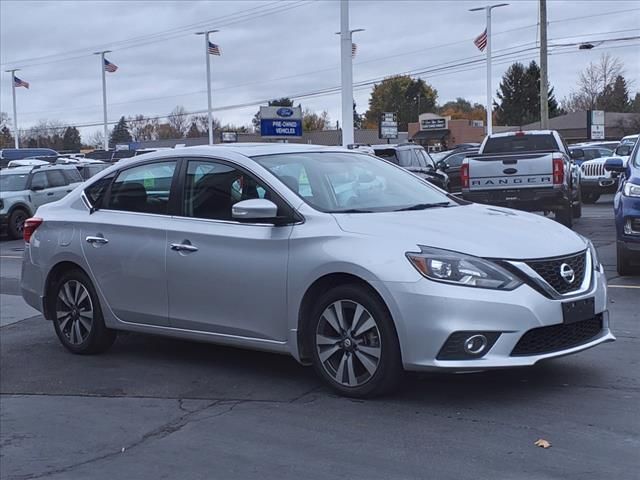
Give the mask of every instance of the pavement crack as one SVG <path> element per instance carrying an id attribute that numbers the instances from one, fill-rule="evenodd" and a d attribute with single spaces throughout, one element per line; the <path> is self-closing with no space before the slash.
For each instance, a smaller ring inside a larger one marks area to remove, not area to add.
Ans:
<path id="1" fill-rule="evenodd" d="M 137 440 L 122 447 L 118 450 L 114 451 L 63 467 L 36 474 L 17 476 L 13 478 L 20 480 L 29 480 L 41 478 L 57 474 L 62 474 L 93 463 L 115 457 L 151 441 L 165 438 L 179 431 L 192 421 L 194 416 L 207 410 L 221 403 L 221 401 L 217 400 L 194 410 L 187 410 L 179 403 L 178 407 L 182 411 L 186 413 L 145 434 Z M 213 416 L 218 416 L 232 410 L 236 405 L 235 403 L 231 408 Z"/>

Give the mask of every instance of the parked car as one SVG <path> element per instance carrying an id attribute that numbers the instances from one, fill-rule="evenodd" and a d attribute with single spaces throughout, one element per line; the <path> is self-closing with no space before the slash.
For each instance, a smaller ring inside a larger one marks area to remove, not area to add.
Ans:
<path id="1" fill-rule="evenodd" d="M 477 155 L 464 158 L 461 174 L 463 198 L 470 201 L 511 207 L 528 211 L 553 211 L 559 222 L 570 228 L 573 224 L 573 219 L 581 217 L 582 207 L 580 188 L 580 171 L 573 161 L 563 139 L 557 131 L 548 130 L 532 131 L 534 130 L 493 134 L 486 137 Z"/>
<path id="2" fill-rule="evenodd" d="M 34 167 L 32 166 L 37 166 L 48 165 L 51 163 L 47 161 L 38 159 L 28 158 L 27 159 L 15 160 L 8 161 L 7 168 L 11 168 L 29 166 Z"/>
<path id="3" fill-rule="evenodd" d="M 57 157 L 58 153 L 54 150 L 46 148 L 7 148 L 5 149 L 0 149 L 0 168 L 6 168 L 10 160 L 20 160 L 28 158 L 44 157 L 53 158 Z"/>
<path id="4" fill-rule="evenodd" d="M 605 273 L 589 240 L 542 216 L 469 203 L 448 194 L 392 164 L 356 151 L 300 144 L 230 144 L 226 146 L 202 146 L 152 154 L 111 166 L 56 204 L 45 205 L 26 223 L 21 288 L 24 299 L 51 320 L 61 344 L 74 354 L 100 353 L 110 347 L 120 329 L 289 354 L 304 365 L 313 364 L 321 379 L 343 395 L 363 397 L 389 392 L 397 385 L 404 370 L 468 371 L 532 365 L 547 359 L 571 354 L 615 339 L 609 328 Z"/>
<path id="5" fill-rule="evenodd" d="M 81 175 L 84 181 L 92 177 L 101 171 L 111 166 L 109 163 L 94 160 L 92 161 L 88 161 L 78 162 L 74 164 L 78 171 Z"/>
<path id="6" fill-rule="evenodd" d="M 611 158 L 606 161 L 605 168 L 610 172 L 615 172 L 621 175 L 618 189 L 614 198 L 614 207 L 616 227 L 617 249 L 617 270 L 620 275 L 629 275 L 638 270 L 637 265 L 635 269 L 633 263 L 640 263 L 640 142 L 636 142 L 633 152 L 628 161 L 624 162 L 619 158 Z"/>
<path id="7" fill-rule="evenodd" d="M 610 157 L 613 153 L 613 149 L 610 149 L 602 147 L 588 146 L 582 147 L 569 147 L 569 152 L 574 161 L 577 165 L 581 165 L 583 162 L 599 158 Z"/>
<path id="8" fill-rule="evenodd" d="M 421 146 L 413 143 L 395 144 L 381 144 L 372 146 L 376 156 L 391 162 L 415 174 L 442 189 L 448 191 L 449 187 L 449 179 L 447 174 L 438 168 L 428 152 Z"/>
<path id="9" fill-rule="evenodd" d="M 461 169 L 463 161 L 467 156 L 478 154 L 479 150 L 478 148 L 470 148 L 451 152 L 443 157 L 437 163 L 438 169 L 446 172 L 449 178 L 449 191 L 453 193 L 462 193 L 461 173 Z"/>
<path id="10" fill-rule="evenodd" d="M 0 226 L 2 230 L 6 230 L 10 238 L 14 239 L 21 238 L 25 220 L 34 214 L 40 206 L 61 199 L 83 181 L 75 167 L 58 165 L 32 166 L 17 167 L 0 171 Z"/>
<path id="11" fill-rule="evenodd" d="M 611 158 L 620 158 L 625 166 L 639 135 L 631 135 L 623 138 L 610 155 L 587 161 L 581 164 L 581 185 L 583 201 L 586 203 L 596 203 L 602 194 L 613 193 L 617 191 L 618 187 L 619 174 L 605 169 L 606 162 Z"/>

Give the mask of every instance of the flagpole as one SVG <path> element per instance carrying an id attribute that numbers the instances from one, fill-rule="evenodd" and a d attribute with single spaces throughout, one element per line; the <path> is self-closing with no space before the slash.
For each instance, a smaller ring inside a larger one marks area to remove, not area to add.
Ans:
<path id="1" fill-rule="evenodd" d="M 14 144 L 16 149 L 20 148 L 19 147 L 19 138 L 17 123 L 17 111 L 16 100 L 15 77 L 15 72 L 19 70 L 19 69 L 8 70 L 12 76 L 12 87 L 13 109 L 13 116 L 14 138 Z"/>
<path id="2" fill-rule="evenodd" d="M 487 135 L 492 135 L 492 56 L 491 27 L 491 12 L 493 8 L 505 6 L 509 4 L 504 3 L 500 4 L 495 4 L 471 9 L 468 11 L 477 11 L 486 10 L 486 33 L 487 37 L 486 54 L 486 71 L 487 75 L 486 84 L 486 92 L 487 98 L 486 102 L 487 122 Z"/>
<path id="3" fill-rule="evenodd" d="M 107 108 L 106 85 L 105 56 L 106 53 L 110 53 L 110 49 L 105 51 L 97 52 L 93 53 L 100 56 L 100 61 L 102 80 L 103 113 L 103 149 L 108 152 L 109 149 L 109 144 L 107 118 Z"/>
<path id="4" fill-rule="evenodd" d="M 197 32 L 196 35 L 204 35 L 205 39 L 205 53 L 206 63 L 207 85 L 207 96 L 208 106 L 207 110 L 208 118 L 208 139 L 209 145 L 213 145 L 213 122 L 212 109 L 211 86 L 211 69 L 210 65 L 209 42 L 209 34 L 218 32 L 220 30 L 210 30 L 202 32 Z"/>

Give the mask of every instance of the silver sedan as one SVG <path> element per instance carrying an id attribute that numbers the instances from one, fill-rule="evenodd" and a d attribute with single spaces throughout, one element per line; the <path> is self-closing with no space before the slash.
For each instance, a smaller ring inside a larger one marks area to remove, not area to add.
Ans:
<path id="1" fill-rule="evenodd" d="M 338 148 L 280 144 L 236 144 L 162 151 L 124 160 L 97 175 L 60 201 L 42 207 L 26 222 L 21 294 L 51 322 L 61 343 L 74 354 L 100 353 L 110 347 L 120 329 L 289 354 L 302 364 L 311 364 L 332 388 L 347 396 L 372 396 L 393 390 L 404 371 L 437 370 L 462 371 L 532 365 L 546 359 L 571 354 L 615 339 L 610 330 L 605 275 L 591 242 L 559 224 L 537 215 L 464 202 L 430 185 L 410 173 L 374 156 Z"/>

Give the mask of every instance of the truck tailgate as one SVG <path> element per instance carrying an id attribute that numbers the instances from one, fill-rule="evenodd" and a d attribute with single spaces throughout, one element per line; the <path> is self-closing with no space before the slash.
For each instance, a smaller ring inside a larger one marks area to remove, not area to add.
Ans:
<path id="1" fill-rule="evenodd" d="M 511 154 L 499 155 L 491 154 L 469 157 L 465 160 L 469 166 L 469 191 L 487 190 L 516 189 L 535 188 L 553 188 L 553 157 L 551 152 L 537 152 L 533 153 Z"/>

